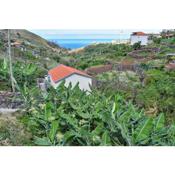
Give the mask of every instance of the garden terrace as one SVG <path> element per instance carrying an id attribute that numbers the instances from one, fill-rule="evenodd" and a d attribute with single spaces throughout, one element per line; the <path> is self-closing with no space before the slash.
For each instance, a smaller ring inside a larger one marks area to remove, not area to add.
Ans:
<path id="1" fill-rule="evenodd" d="M 151 59 L 155 57 L 155 54 L 159 52 L 161 50 L 158 48 L 141 48 L 143 49 L 136 50 L 128 53 L 128 56 L 138 59 L 144 59 L 145 57 L 149 58 L 148 57 Z"/>
<path id="2" fill-rule="evenodd" d="M 121 71 L 132 71 L 136 72 L 139 66 L 138 64 L 118 64 L 114 66 L 114 70 Z"/>
<path id="3" fill-rule="evenodd" d="M 138 65 L 140 64 L 135 63 L 132 61 L 125 60 L 123 61 L 119 64 L 117 64 L 111 65 L 113 64 L 107 65 L 95 66 L 88 68 L 85 70 L 87 74 L 88 73 L 90 75 L 96 75 L 101 74 L 106 72 L 115 71 L 132 71 L 137 73 L 141 72 L 139 71 L 143 69 Z"/>
<path id="4" fill-rule="evenodd" d="M 87 74 L 93 75 L 100 74 L 104 72 L 111 71 L 113 69 L 113 65 L 109 64 L 111 65 L 105 65 L 95 66 L 88 68 L 85 70 Z"/>
<path id="5" fill-rule="evenodd" d="M 175 48 L 175 45 L 174 44 L 164 43 L 162 41 L 161 45 L 171 48 Z"/>

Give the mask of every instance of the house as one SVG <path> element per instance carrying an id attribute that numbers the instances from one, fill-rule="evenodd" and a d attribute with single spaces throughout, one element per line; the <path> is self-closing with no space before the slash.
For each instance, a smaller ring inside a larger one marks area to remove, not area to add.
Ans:
<path id="1" fill-rule="evenodd" d="M 49 69 L 48 76 L 46 78 L 49 83 L 56 89 L 64 80 L 65 82 L 65 86 L 68 87 L 70 83 L 71 84 L 73 88 L 78 82 L 79 84 L 79 88 L 82 90 L 87 91 L 91 91 L 90 85 L 91 87 L 92 83 L 92 77 L 87 74 L 84 72 L 71 67 L 66 66 L 62 64 L 61 64 L 56 67 L 50 70 Z"/>
<path id="2" fill-rule="evenodd" d="M 20 49 L 22 51 L 26 51 L 26 49 L 22 42 L 18 41 L 13 41 L 11 44 L 12 47 Z"/>
<path id="3" fill-rule="evenodd" d="M 130 40 L 128 39 L 120 39 L 116 40 L 113 40 L 112 39 L 111 44 L 115 45 L 116 44 L 129 44 L 130 42 Z"/>
<path id="4" fill-rule="evenodd" d="M 135 44 L 136 43 L 141 42 L 141 45 L 147 45 L 149 41 L 149 35 L 144 33 L 145 32 L 134 32 L 131 34 L 130 41 L 131 45 Z"/>
<path id="5" fill-rule="evenodd" d="M 20 48 L 21 44 L 21 42 L 15 41 L 11 43 L 11 47 L 12 46 L 19 48 Z"/>

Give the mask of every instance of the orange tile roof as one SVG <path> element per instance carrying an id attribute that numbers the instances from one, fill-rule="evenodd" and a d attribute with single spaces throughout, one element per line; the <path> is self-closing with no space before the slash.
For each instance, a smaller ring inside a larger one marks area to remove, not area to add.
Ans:
<path id="1" fill-rule="evenodd" d="M 141 36 L 143 36 L 148 35 L 143 32 L 133 32 L 132 35 Z"/>
<path id="2" fill-rule="evenodd" d="M 48 73 L 51 77 L 54 82 L 57 82 L 73 74 L 77 74 L 90 77 L 89 75 L 82 71 L 80 71 L 74 68 L 70 67 L 60 64 L 61 65 L 59 65 L 56 67 L 50 70 L 49 71 Z"/>

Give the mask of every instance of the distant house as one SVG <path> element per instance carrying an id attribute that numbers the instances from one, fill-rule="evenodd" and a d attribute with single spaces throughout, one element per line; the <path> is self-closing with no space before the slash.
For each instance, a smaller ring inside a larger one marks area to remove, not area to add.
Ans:
<path id="1" fill-rule="evenodd" d="M 12 47 L 20 49 L 22 51 L 26 51 L 26 49 L 22 43 L 23 42 L 17 41 L 13 41 L 11 44 Z"/>
<path id="2" fill-rule="evenodd" d="M 84 72 L 71 67 L 69 67 L 61 64 L 56 67 L 50 70 L 49 69 L 48 76 L 46 78 L 49 83 L 56 89 L 64 80 L 65 82 L 65 86 L 68 87 L 70 83 L 71 84 L 73 88 L 78 82 L 79 84 L 79 88 L 82 90 L 87 91 L 91 91 L 90 87 L 92 84 L 92 77 L 87 74 Z"/>
<path id="3" fill-rule="evenodd" d="M 134 32 L 131 34 L 130 41 L 131 45 L 135 44 L 136 43 L 141 42 L 141 45 L 147 45 L 149 41 L 149 35 L 142 32 Z"/>
<path id="4" fill-rule="evenodd" d="M 12 46 L 19 48 L 20 48 L 21 44 L 21 42 L 15 41 L 11 43 L 11 47 Z"/>

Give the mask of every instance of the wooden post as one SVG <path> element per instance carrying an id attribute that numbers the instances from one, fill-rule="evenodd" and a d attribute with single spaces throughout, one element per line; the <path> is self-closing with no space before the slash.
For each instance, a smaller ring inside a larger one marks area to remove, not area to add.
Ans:
<path id="1" fill-rule="evenodd" d="M 10 73 L 9 71 L 10 76 L 12 91 L 13 92 L 15 92 L 15 87 L 13 73 L 12 63 L 11 50 L 11 44 L 10 33 L 10 29 L 8 29 L 8 51 L 9 61 Z"/>

